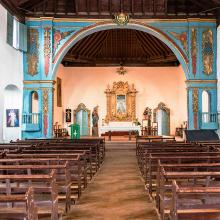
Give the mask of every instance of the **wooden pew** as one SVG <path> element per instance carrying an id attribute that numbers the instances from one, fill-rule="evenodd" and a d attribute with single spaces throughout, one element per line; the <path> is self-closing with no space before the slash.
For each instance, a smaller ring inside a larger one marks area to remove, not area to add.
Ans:
<path id="1" fill-rule="evenodd" d="M 105 139 L 103 138 L 99 138 L 91 137 L 93 138 L 89 138 L 73 139 L 62 138 L 56 139 L 34 139 L 18 140 L 15 142 L 13 143 L 21 143 L 25 144 L 29 143 L 30 144 L 34 144 L 38 143 L 38 146 L 48 144 L 57 143 L 61 143 L 84 144 L 98 144 L 98 147 L 100 151 L 101 160 L 102 162 L 104 161 L 105 153 Z"/>
<path id="2" fill-rule="evenodd" d="M 220 206 L 219 208 L 220 202 L 219 196 L 220 192 L 220 187 L 193 187 L 185 187 L 179 186 L 175 180 L 173 180 L 172 183 L 172 198 L 170 212 L 169 211 L 169 216 L 171 220 L 190 219 L 190 220 L 195 219 L 219 219 L 220 215 Z M 195 197 L 197 201 L 195 204 Z"/>
<path id="3" fill-rule="evenodd" d="M 209 152 L 209 149 L 205 147 L 206 148 L 202 148 L 192 147 L 193 148 L 188 147 L 184 147 L 166 148 L 166 147 L 161 150 L 159 148 L 158 150 L 152 149 L 145 150 L 144 153 L 139 160 L 139 165 L 141 172 L 144 177 L 148 177 L 146 175 L 149 168 L 149 159 L 150 155 L 160 157 L 158 156 L 162 156 L 162 157 L 167 155 L 168 156 L 175 154 L 176 155 L 188 156 L 197 154 L 207 156 L 207 155 L 209 156 L 212 154 L 216 155 L 219 152 Z"/>
<path id="4" fill-rule="evenodd" d="M 219 171 L 215 172 L 204 172 L 192 171 L 184 172 L 186 171 L 176 172 L 166 172 L 163 167 L 159 166 L 157 182 L 157 187 L 156 204 L 157 206 L 162 220 L 165 219 L 165 215 L 168 214 L 171 207 L 171 200 L 172 192 L 171 194 L 172 184 L 172 180 L 176 180 L 182 183 L 180 184 L 187 187 L 189 186 L 192 187 L 199 187 L 204 186 L 202 187 L 215 186 L 213 185 L 218 186 L 220 187 L 220 183 L 218 180 L 220 176 L 220 172 Z"/>
<path id="5" fill-rule="evenodd" d="M 70 174 L 72 183 L 71 187 L 72 191 L 76 191 L 79 198 L 81 196 L 82 188 L 86 189 L 87 185 L 87 167 L 86 162 L 84 157 L 80 157 L 83 155 L 77 154 L 7 154 L 5 159 L 0 159 L 0 164 L 27 164 L 32 163 L 37 164 L 42 163 L 53 164 L 60 164 L 67 161 L 69 162 Z"/>
<path id="6" fill-rule="evenodd" d="M 10 192 L 15 192 L 24 193 L 27 189 L 29 186 L 33 186 L 34 192 L 34 197 L 35 203 L 38 209 L 38 217 L 51 217 L 51 220 L 57 220 L 62 216 L 63 212 L 62 210 L 58 210 L 58 196 L 56 182 L 56 174 L 55 170 L 52 170 L 49 174 L 33 175 L 26 175 L 20 174 L 22 175 L 17 175 L 1 174 L 0 177 L 1 186 L 3 187 L 5 184 L 5 193 L 9 195 L 12 193 Z M 20 185 L 17 186 L 18 182 L 20 184 L 24 184 L 25 186 Z M 48 198 L 45 196 L 48 195 Z"/>
<path id="7" fill-rule="evenodd" d="M 49 144 L 42 147 L 35 148 L 31 148 L 31 150 L 41 150 L 45 151 L 52 150 L 72 150 L 76 152 L 83 151 L 85 151 L 88 157 L 87 159 L 89 164 L 92 166 L 91 169 L 91 176 L 95 174 L 98 170 L 100 168 L 101 162 L 98 151 L 97 146 L 98 145 L 93 146 L 89 145 L 73 144 L 66 144 L 57 143 L 53 144 Z"/>
<path id="8" fill-rule="evenodd" d="M 160 163 L 164 165 L 167 164 L 171 164 L 171 166 L 177 164 L 185 164 L 204 163 L 211 163 L 209 162 L 216 163 L 220 163 L 220 155 L 216 156 L 192 156 L 184 156 L 174 155 L 172 156 L 163 156 L 165 157 L 150 156 L 149 161 L 149 167 L 147 171 L 146 172 L 145 182 L 145 186 L 148 191 L 150 196 L 153 197 L 154 188 L 154 184 L 156 184 L 157 173 L 158 171 L 158 166 Z"/>
<path id="9" fill-rule="evenodd" d="M 29 187 L 26 191 L 25 194 L 20 194 L 0 195 L 0 219 L 5 219 L 3 220 L 11 219 L 15 219 L 13 220 L 19 219 L 34 220 L 38 220 L 37 208 L 36 207 L 34 203 L 33 187 Z M 17 208 L 16 204 L 18 203 L 20 204 Z"/>
<path id="10" fill-rule="evenodd" d="M 30 175 L 35 174 L 43 174 L 51 172 L 51 170 L 56 170 L 56 183 L 58 191 L 59 197 L 57 198 L 63 201 L 64 199 L 65 206 L 65 210 L 67 213 L 70 209 L 71 205 L 71 179 L 69 167 L 69 163 L 66 161 L 63 165 L 59 164 L 60 165 L 45 165 L 41 165 L 33 164 L 33 162 L 28 164 L 27 166 L 27 161 L 25 165 L 17 165 L 19 164 L 13 165 L 0 165 L 0 173 L 3 174 L 11 174 L 15 175 L 20 174 L 26 174 Z M 0 190 L 1 192 L 2 188 L 0 185 Z M 22 188 L 25 185 L 23 184 Z"/>

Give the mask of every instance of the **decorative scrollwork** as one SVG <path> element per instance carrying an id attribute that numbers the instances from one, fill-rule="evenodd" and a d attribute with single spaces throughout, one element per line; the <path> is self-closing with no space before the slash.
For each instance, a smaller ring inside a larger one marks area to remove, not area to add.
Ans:
<path id="1" fill-rule="evenodd" d="M 28 48 L 27 52 L 28 70 L 28 74 L 32 76 L 36 75 L 38 73 L 39 55 L 39 31 L 37 29 L 31 28 L 29 29 L 28 30 Z"/>
<path id="2" fill-rule="evenodd" d="M 191 33 L 191 49 L 192 65 L 192 72 L 195 77 L 197 70 L 197 30 L 194 28 L 192 28 Z"/>
<path id="3" fill-rule="evenodd" d="M 202 39 L 203 39 L 202 43 L 203 53 L 202 52 L 203 57 L 203 61 L 204 71 L 203 69 L 204 74 L 208 75 L 212 74 L 213 70 L 214 53 L 213 50 L 213 35 L 212 30 L 208 29 L 203 32 Z"/>

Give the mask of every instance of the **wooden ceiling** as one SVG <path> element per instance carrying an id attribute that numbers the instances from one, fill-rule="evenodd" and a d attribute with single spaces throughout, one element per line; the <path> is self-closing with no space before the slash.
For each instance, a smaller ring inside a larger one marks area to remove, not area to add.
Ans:
<path id="1" fill-rule="evenodd" d="M 46 17 L 71 18 L 113 19 L 115 13 L 123 12 L 129 14 L 131 18 L 135 19 L 154 18 L 152 19 L 162 18 L 171 19 L 195 17 L 200 18 L 216 18 L 220 24 L 220 0 L 0 0 L 0 3 L 8 9 L 12 14 L 17 16 L 21 21 L 25 21 L 25 17 Z M 180 64 L 172 51 L 166 45 L 156 38 L 146 33 L 138 31 L 137 30 L 116 30 L 102 31 L 91 35 L 83 39 L 75 45 L 71 49 L 64 58 L 62 63 L 66 66 L 99 66 L 120 65 L 120 64 L 132 66 L 175 66 Z"/>
<path id="2" fill-rule="evenodd" d="M 115 29 L 113 30 L 101 31 L 88 36 L 76 43 L 65 56 L 62 62 L 64 66 L 109 66 L 113 65 L 113 66 L 121 64 L 127 66 L 175 66 L 180 65 L 176 57 L 170 49 L 163 42 L 151 35 L 144 32 L 134 30 L 126 29 Z"/>
<path id="3" fill-rule="evenodd" d="M 44 16 L 55 17 L 88 18 L 112 18 L 115 13 L 122 12 L 129 13 L 132 18 L 176 18 L 199 17 L 219 17 L 220 13 L 220 0 L 0 0 L 0 4 L 1 3 L 12 13 L 21 19 L 24 19 L 24 17 L 39 17 Z"/>

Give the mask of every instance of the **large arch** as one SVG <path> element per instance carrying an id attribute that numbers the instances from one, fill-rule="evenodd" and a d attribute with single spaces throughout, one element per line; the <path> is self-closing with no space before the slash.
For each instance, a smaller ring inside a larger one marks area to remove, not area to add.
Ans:
<path id="1" fill-rule="evenodd" d="M 184 53 L 178 45 L 167 35 L 158 29 L 155 28 L 140 22 L 134 21 L 130 21 L 127 25 L 123 26 L 118 25 L 112 22 L 107 22 L 97 23 L 97 24 L 86 27 L 78 31 L 67 40 L 54 57 L 53 62 L 52 79 L 55 79 L 57 70 L 62 60 L 72 46 L 85 37 L 91 34 L 101 31 L 112 29 L 131 29 L 140 31 L 145 32 L 154 36 L 159 39 L 169 47 L 175 55 L 179 61 L 183 68 L 185 75 L 186 79 L 190 79 L 189 78 L 188 59 Z"/>
<path id="2" fill-rule="evenodd" d="M 36 59 L 39 61 L 39 56 L 44 56 L 44 62 L 39 62 L 35 70 L 35 74 L 31 75 L 28 71 L 28 64 L 32 63 L 28 60 L 26 54 L 23 58 L 27 61 L 24 66 L 24 104 L 24 112 L 28 110 L 29 106 L 28 101 L 29 94 L 31 90 L 37 90 L 40 98 L 40 106 L 39 108 L 41 116 L 40 129 L 39 133 L 29 132 L 23 132 L 23 137 L 52 137 L 53 119 L 52 115 L 54 105 L 53 101 L 54 93 L 53 91 L 58 67 L 66 54 L 74 45 L 82 39 L 96 32 L 114 29 L 131 29 L 147 33 L 155 37 L 160 40 L 170 48 L 177 58 L 181 65 L 185 73 L 187 93 L 188 129 L 192 130 L 208 128 L 213 129 L 217 129 L 218 125 L 217 121 L 211 124 L 203 126 L 201 115 L 202 109 L 202 91 L 208 88 L 212 102 L 210 111 L 216 116 L 217 112 L 216 66 L 215 58 L 216 54 L 215 48 L 216 44 L 216 21 L 188 19 L 181 21 L 145 20 L 130 20 L 128 24 L 123 26 L 118 25 L 111 20 L 99 21 L 101 20 L 90 20 L 88 23 L 83 20 L 48 19 L 43 18 L 39 20 L 31 20 L 27 22 L 28 28 L 35 31 L 39 47 L 37 51 Z M 207 48 L 203 48 L 203 45 L 211 45 L 211 50 L 213 50 L 212 58 L 208 64 L 213 69 L 212 74 L 206 74 L 205 67 L 204 56 L 199 55 Z M 58 41 L 56 50 L 53 49 L 55 45 L 53 41 L 56 31 L 62 36 Z M 209 42 L 203 36 L 211 32 L 214 40 Z M 200 56 L 194 56 L 195 52 Z"/>

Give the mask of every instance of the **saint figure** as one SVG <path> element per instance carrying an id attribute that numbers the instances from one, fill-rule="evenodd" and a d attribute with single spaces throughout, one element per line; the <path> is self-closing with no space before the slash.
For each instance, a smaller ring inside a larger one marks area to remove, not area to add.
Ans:
<path id="1" fill-rule="evenodd" d="M 98 106 L 97 106 L 93 109 L 92 116 L 92 125 L 93 123 L 92 132 L 93 137 L 94 136 L 98 136 L 98 122 L 99 118 L 98 111 Z"/>

